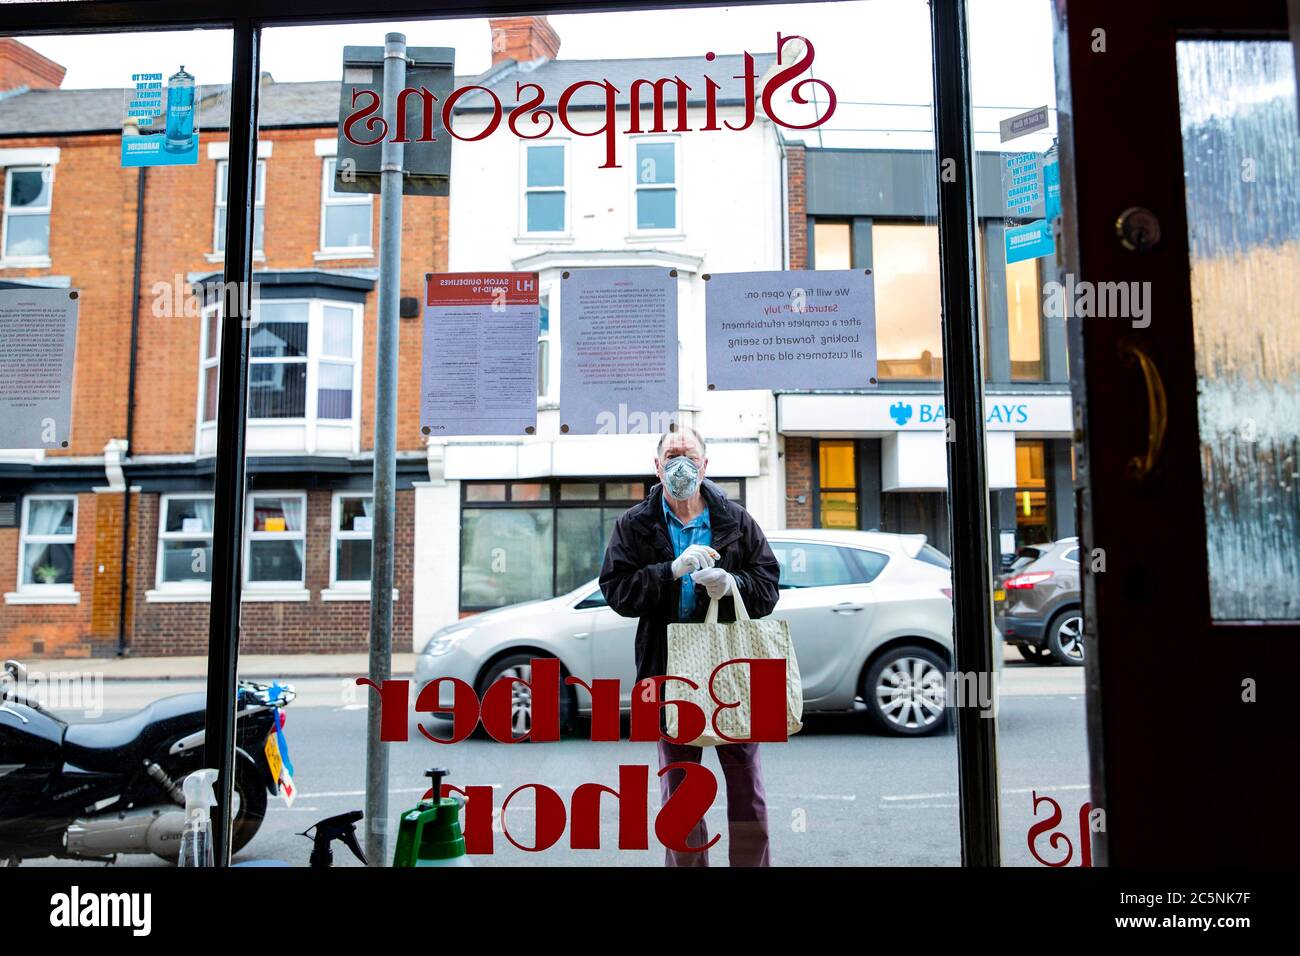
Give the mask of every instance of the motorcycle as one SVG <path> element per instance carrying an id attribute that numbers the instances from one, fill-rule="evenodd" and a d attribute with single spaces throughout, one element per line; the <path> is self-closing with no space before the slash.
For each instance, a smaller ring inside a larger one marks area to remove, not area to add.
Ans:
<path id="1" fill-rule="evenodd" d="M 112 863 L 118 854 L 154 854 L 166 860 L 176 861 L 185 820 L 182 782 L 190 772 L 211 765 L 205 755 L 206 694 L 194 693 L 166 696 L 127 716 L 103 721 L 72 723 L 62 720 L 36 700 L 20 694 L 27 670 L 17 661 L 6 661 L 0 674 L 0 866 L 17 866 L 22 860 L 49 857 Z M 231 844 L 233 854 L 248 844 L 261 827 L 270 797 L 284 789 L 285 801 L 292 802 L 292 784 L 284 763 L 283 708 L 297 696 L 291 686 L 240 681 L 238 685 Z"/>

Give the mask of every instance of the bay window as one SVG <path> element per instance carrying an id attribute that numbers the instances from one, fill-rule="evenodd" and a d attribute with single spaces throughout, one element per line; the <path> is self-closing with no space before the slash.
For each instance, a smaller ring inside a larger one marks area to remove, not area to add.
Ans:
<path id="1" fill-rule="evenodd" d="M 250 334 L 248 412 L 250 452 L 359 452 L 359 405 L 362 304 L 341 300 L 264 298 L 253 302 L 253 323 Z M 198 454 L 215 453 L 220 325 L 220 306 L 212 306 L 203 313 L 199 397 Z"/>

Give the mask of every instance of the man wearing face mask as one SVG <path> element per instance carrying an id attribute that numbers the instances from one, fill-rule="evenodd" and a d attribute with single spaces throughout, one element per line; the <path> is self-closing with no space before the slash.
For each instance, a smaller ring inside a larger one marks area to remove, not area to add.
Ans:
<path id="1" fill-rule="evenodd" d="M 706 477 L 705 441 L 690 427 L 680 427 L 661 436 L 655 460 L 656 482 L 645 499 L 617 519 L 604 557 L 599 582 L 609 606 L 622 616 L 639 618 L 635 647 L 638 693 L 646 689 L 639 683 L 647 677 L 667 675 L 667 628 L 670 623 L 703 621 L 711 599 L 719 599 L 719 623 L 735 621 L 729 573 L 752 619 L 770 615 L 778 600 L 779 565 L 761 529 L 746 510 Z M 770 858 L 766 808 L 757 743 L 720 744 L 716 749 L 726 782 L 729 835 L 729 861 L 732 866 L 769 866 Z M 679 761 L 701 762 L 703 748 L 658 741 L 660 768 Z M 666 849 L 667 866 L 708 866 L 708 851 L 680 853 Z M 666 803 L 684 775 L 679 769 L 660 776 L 662 801 Z M 703 819 L 685 842 L 688 847 L 703 847 L 710 840 Z"/>

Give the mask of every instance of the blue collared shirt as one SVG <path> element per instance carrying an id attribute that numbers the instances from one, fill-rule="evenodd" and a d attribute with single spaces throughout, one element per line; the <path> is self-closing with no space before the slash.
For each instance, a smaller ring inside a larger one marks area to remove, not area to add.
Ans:
<path id="1" fill-rule="evenodd" d="M 707 506 L 703 512 L 684 525 L 671 509 L 666 495 L 663 495 L 663 506 L 667 528 L 674 551 L 674 557 L 679 557 L 691 543 L 710 546 L 712 541 L 710 515 Z M 684 621 L 689 619 L 694 610 L 696 598 L 694 582 L 689 573 L 680 578 L 681 584 L 680 619 Z"/>

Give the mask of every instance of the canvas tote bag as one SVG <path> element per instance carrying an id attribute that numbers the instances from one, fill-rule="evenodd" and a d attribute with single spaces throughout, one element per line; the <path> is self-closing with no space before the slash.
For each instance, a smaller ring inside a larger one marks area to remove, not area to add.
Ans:
<path id="1" fill-rule="evenodd" d="M 727 661 L 748 658 L 784 658 L 786 662 L 786 705 L 787 735 L 793 735 L 802 728 L 803 696 L 798 666 L 786 621 L 768 618 L 754 620 L 750 618 L 733 577 L 728 574 L 737 619 L 735 623 L 721 624 L 717 623 L 719 600 L 711 599 L 704 623 L 673 623 L 668 626 L 668 675 L 689 678 L 699 687 L 697 691 L 681 681 L 666 682 L 662 691 L 664 699 L 692 701 L 707 715 L 704 735 L 689 743 L 695 746 L 716 746 L 734 742 L 717 735 L 713 727 L 715 702 L 709 691 L 710 678 L 717 666 Z M 717 729 L 742 742 L 750 736 L 750 668 L 742 663 L 722 668 L 713 680 L 713 687 L 718 699 L 725 702 L 740 701 L 742 706 L 718 710 L 716 717 Z M 668 734 L 678 735 L 678 707 L 666 707 Z"/>

